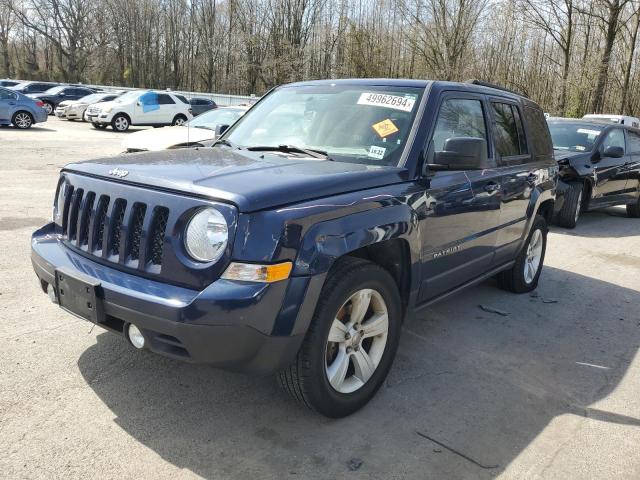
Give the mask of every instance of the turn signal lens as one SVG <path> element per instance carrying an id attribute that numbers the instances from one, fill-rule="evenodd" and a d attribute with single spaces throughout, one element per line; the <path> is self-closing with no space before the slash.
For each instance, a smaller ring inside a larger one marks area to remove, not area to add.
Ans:
<path id="1" fill-rule="evenodd" d="M 292 262 L 287 262 L 271 265 L 265 265 L 238 263 L 232 262 L 222 276 L 223 279 L 267 283 L 272 283 L 289 278 L 292 268 Z"/>

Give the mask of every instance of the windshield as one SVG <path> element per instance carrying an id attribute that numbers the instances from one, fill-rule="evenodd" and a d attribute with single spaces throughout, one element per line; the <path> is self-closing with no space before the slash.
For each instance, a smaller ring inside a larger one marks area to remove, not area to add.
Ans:
<path id="1" fill-rule="evenodd" d="M 107 96 L 104 94 L 90 94 L 81 98 L 78 102 L 85 103 L 96 103 L 104 97 Z"/>
<path id="2" fill-rule="evenodd" d="M 128 102 L 136 99 L 143 94 L 148 92 L 142 92 L 137 90 L 133 90 L 123 94 L 114 100 L 115 103 L 126 103 Z"/>
<path id="3" fill-rule="evenodd" d="M 225 138 L 229 142 L 245 148 L 257 150 L 261 147 L 274 147 L 287 146 L 325 152 L 332 160 L 381 166 L 397 166 L 417 111 L 423 89 L 406 87 L 349 85 L 314 85 L 285 87 L 275 91 L 250 110 L 235 126 Z"/>
<path id="4" fill-rule="evenodd" d="M 231 125 L 244 114 L 246 110 L 235 108 L 221 108 L 212 110 L 199 115 L 187 123 L 191 127 L 205 128 L 215 130 L 217 125 Z"/>
<path id="5" fill-rule="evenodd" d="M 50 95 L 54 95 L 60 92 L 66 88 L 65 86 L 57 86 L 50 88 L 42 93 L 45 94 Z"/>
<path id="6" fill-rule="evenodd" d="M 595 143 L 605 127 L 596 126 L 591 124 L 567 123 L 550 123 L 549 127 L 553 143 L 553 149 L 577 152 L 587 152 L 592 151 Z"/>

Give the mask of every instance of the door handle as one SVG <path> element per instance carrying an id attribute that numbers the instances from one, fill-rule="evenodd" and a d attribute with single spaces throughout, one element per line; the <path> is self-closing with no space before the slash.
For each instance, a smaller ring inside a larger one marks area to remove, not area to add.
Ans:
<path id="1" fill-rule="evenodd" d="M 501 187 L 500 184 L 498 184 L 494 182 L 492 182 L 485 184 L 484 187 L 483 187 L 485 191 L 490 193 L 498 191 Z"/>

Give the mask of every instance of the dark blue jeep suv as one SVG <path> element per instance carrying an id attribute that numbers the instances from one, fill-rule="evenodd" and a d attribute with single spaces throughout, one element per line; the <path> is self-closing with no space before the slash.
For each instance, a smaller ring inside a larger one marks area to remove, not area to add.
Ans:
<path id="1" fill-rule="evenodd" d="M 327 416 L 344 417 L 364 405 L 381 385 L 393 362 L 404 316 L 495 274 L 502 289 L 522 293 L 536 288 L 544 260 L 548 224 L 553 213 L 557 169 L 545 116 L 536 104 L 512 92 L 480 84 L 401 80 L 338 80 L 295 83 L 272 90 L 211 147 L 127 155 L 68 165 L 62 170 L 54 203 L 53 221 L 32 235 L 32 263 L 44 291 L 65 310 L 122 335 L 134 346 L 177 359 L 260 373 L 276 372 L 284 389 L 300 402 Z"/>

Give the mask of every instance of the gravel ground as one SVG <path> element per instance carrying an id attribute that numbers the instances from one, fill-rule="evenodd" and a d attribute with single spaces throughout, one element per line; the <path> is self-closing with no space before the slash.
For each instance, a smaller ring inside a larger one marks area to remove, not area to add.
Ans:
<path id="1" fill-rule="evenodd" d="M 539 290 L 533 295 L 514 295 L 499 291 L 491 280 L 430 308 L 405 323 L 398 356 L 385 386 L 365 409 L 344 420 L 328 420 L 299 408 L 280 393 L 273 378 L 257 378 L 172 361 L 130 348 L 123 340 L 58 310 L 40 290 L 29 261 L 30 233 L 50 218 L 58 168 L 70 161 L 118 153 L 124 134 L 93 130 L 88 124 L 52 120 L 27 132 L 0 128 L 0 169 L 4 183 L 0 195 L 0 434 L 0 477 L 9 479 L 164 478 L 264 479 L 271 478 L 591 478 L 640 478 L 640 274 L 640 220 L 625 218 L 622 208 L 584 215 L 575 231 L 553 228 Z M 480 304 L 510 313 L 504 316 L 479 309 Z"/>

